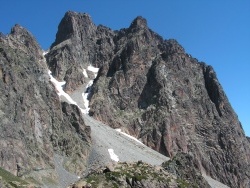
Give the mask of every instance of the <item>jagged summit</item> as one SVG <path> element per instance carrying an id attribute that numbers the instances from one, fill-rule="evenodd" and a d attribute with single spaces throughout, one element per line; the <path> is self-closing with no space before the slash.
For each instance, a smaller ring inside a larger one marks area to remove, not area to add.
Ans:
<path id="1" fill-rule="evenodd" d="M 14 27 L 11 28 L 10 36 L 11 34 L 14 38 L 15 37 L 20 40 L 29 39 L 36 41 L 34 40 L 36 40 L 32 34 L 25 28 L 18 24 L 15 24 Z M 25 41 L 20 41 L 23 42 Z"/>
<path id="2" fill-rule="evenodd" d="M 55 72 L 67 82 L 65 88 L 72 93 L 85 82 L 82 70 L 89 64 L 101 68 L 91 88 L 90 103 L 90 115 L 114 128 L 121 128 L 131 135 L 141 139 L 143 143 L 169 157 L 173 157 L 179 152 L 192 153 L 196 164 L 199 169 L 220 181 L 232 187 L 243 187 L 249 185 L 250 163 L 250 152 L 249 143 L 244 134 L 239 121 L 213 71 L 204 63 L 200 62 L 185 52 L 184 48 L 175 40 L 165 40 L 147 27 L 147 21 L 139 15 L 131 24 L 129 28 L 115 32 L 104 27 L 100 27 L 96 29 L 89 24 L 85 27 L 91 30 L 86 30 L 80 20 L 75 27 L 83 37 L 73 37 L 52 49 L 48 55 L 48 62 L 50 67 L 55 67 Z M 71 20 L 78 20 L 80 13 Z"/>
<path id="3" fill-rule="evenodd" d="M 135 18 L 132 22 L 129 28 L 132 29 L 143 29 L 148 27 L 147 24 L 147 20 L 141 16 L 139 16 Z"/>
<path id="4" fill-rule="evenodd" d="M 56 35 L 56 40 L 52 45 L 52 47 L 68 39 L 75 37 L 81 39 L 79 40 L 83 40 L 83 38 L 89 37 L 95 32 L 96 28 L 96 27 L 93 23 L 90 16 L 86 13 L 79 13 L 71 11 L 67 11 L 69 12 L 66 12 L 58 27 L 58 31 Z"/>
<path id="5" fill-rule="evenodd" d="M 41 48 L 36 39 L 27 29 L 18 24 L 15 24 L 11 29 L 10 34 L 4 35 L 0 37 L 1 41 L 7 45 L 11 46 L 14 49 L 21 50 L 26 53 L 31 57 L 38 60 L 41 59 L 42 52 Z"/>
<path id="6" fill-rule="evenodd" d="M 16 35 L 23 35 L 23 34 L 27 35 L 31 35 L 31 33 L 26 29 L 20 25 L 19 24 L 15 24 L 11 29 L 11 33 L 9 34 Z"/>

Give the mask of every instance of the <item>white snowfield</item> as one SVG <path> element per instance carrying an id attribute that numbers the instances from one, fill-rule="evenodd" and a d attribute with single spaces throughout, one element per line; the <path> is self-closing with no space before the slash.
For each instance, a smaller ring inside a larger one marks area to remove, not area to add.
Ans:
<path id="1" fill-rule="evenodd" d="M 91 65 L 90 64 L 87 68 L 87 70 L 91 71 L 92 72 L 97 73 L 99 70 L 99 68 L 94 67 Z"/>
<path id="2" fill-rule="evenodd" d="M 57 91 L 56 91 L 60 98 L 62 97 L 60 96 L 63 96 L 67 99 L 68 103 L 77 105 L 77 104 L 68 94 L 63 91 L 63 84 L 64 86 L 66 82 L 65 81 L 61 82 L 57 81 L 52 75 L 50 70 L 49 69 L 48 73 L 50 77 L 51 82 L 53 83 L 56 88 Z"/>
<path id="3" fill-rule="evenodd" d="M 43 56 L 45 56 L 48 52 L 49 51 L 43 51 Z M 45 60 L 45 57 L 44 58 Z"/>
<path id="4" fill-rule="evenodd" d="M 63 87 L 66 83 L 65 81 L 61 82 L 57 81 L 52 75 L 51 71 L 49 70 L 48 69 L 48 73 L 50 77 L 51 82 L 53 83 L 56 88 L 57 91 L 56 91 L 62 101 L 66 100 L 69 104 L 73 104 L 77 105 L 80 109 L 82 113 L 87 114 L 89 113 L 89 103 L 88 96 L 90 92 L 90 89 L 93 83 L 93 80 L 89 80 L 88 84 L 86 85 L 85 89 L 82 94 L 83 103 L 84 109 L 79 105 L 75 101 L 70 95 L 65 92 L 64 93 Z M 99 72 L 99 68 L 96 68 L 91 65 L 89 65 L 87 69 L 92 72 L 95 73 L 95 78 L 97 75 L 98 70 Z M 88 78 L 88 76 L 85 68 L 83 71 L 84 76 L 87 78 Z M 43 52 L 43 55 L 45 55 L 49 52 Z M 64 99 L 62 97 L 63 95 Z"/>
<path id="5" fill-rule="evenodd" d="M 87 70 L 88 70 L 94 73 L 95 77 L 96 77 L 99 70 L 99 68 L 94 67 L 91 65 L 90 64 L 87 68 Z"/>
<path id="6" fill-rule="evenodd" d="M 83 76 L 84 74 L 85 78 L 88 78 L 88 73 L 87 75 L 86 69 L 83 69 Z"/>
<path id="7" fill-rule="evenodd" d="M 115 129 L 115 130 L 128 137 L 136 141 L 141 144 L 143 144 L 143 143 L 134 137 L 126 133 L 121 131 L 121 129 Z"/>
<path id="8" fill-rule="evenodd" d="M 119 160 L 119 157 L 115 154 L 113 149 L 108 149 L 109 154 L 111 159 L 116 162 L 120 161 Z"/>
<path id="9" fill-rule="evenodd" d="M 83 100 L 84 104 L 84 108 L 85 108 L 83 111 L 84 114 L 88 114 L 89 112 L 90 107 L 89 109 L 89 103 L 88 96 L 90 92 L 90 88 L 93 84 L 93 80 L 90 80 L 86 87 L 85 92 L 82 93 Z"/>

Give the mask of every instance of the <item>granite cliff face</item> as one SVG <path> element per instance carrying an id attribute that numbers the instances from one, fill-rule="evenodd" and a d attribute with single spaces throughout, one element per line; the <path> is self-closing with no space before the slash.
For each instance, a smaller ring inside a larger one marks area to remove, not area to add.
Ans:
<path id="1" fill-rule="evenodd" d="M 72 92 L 85 82 L 83 71 L 90 64 L 100 68 L 89 95 L 90 103 L 90 115 L 114 128 L 121 128 L 126 132 L 136 137 L 152 148 L 169 157 L 174 157 L 177 152 L 189 153 L 194 158 L 194 162 L 201 172 L 210 176 L 231 187 L 250 187 L 250 146 L 239 121 L 226 96 L 217 78 L 213 68 L 187 54 L 181 45 L 175 40 L 165 40 L 157 34 L 148 28 L 146 19 L 138 16 L 128 28 L 114 31 L 103 26 L 95 26 L 88 15 L 71 12 L 67 12 L 59 25 L 56 39 L 47 56 L 48 65 L 56 79 L 67 81 L 65 91 Z"/>
<path id="2" fill-rule="evenodd" d="M 12 29 L 9 35 L 0 37 L 0 163 L 1 167 L 16 175 L 26 177 L 31 177 L 40 183 L 46 184 L 47 180 L 57 183 L 57 175 L 54 162 L 56 154 L 66 157 L 64 167 L 73 173 L 78 174 L 83 172 L 86 167 L 86 160 L 81 160 L 87 158 L 89 152 L 90 142 L 90 131 L 84 122 L 80 110 L 74 105 L 70 105 L 66 103 L 61 103 L 57 94 L 54 86 L 50 81 L 46 63 L 41 49 L 32 35 L 26 29 L 16 24 Z M 32 175 L 38 174 L 41 172 L 37 177 Z"/>

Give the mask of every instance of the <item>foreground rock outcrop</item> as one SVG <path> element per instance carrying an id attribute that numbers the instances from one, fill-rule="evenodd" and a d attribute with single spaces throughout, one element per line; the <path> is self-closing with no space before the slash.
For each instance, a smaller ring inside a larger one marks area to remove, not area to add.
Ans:
<path id="1" fill-rule="evenodd" d="M 6 36 L 1 36 L 0 41 L 0 163 L 1 167 L 17 176 L 34 178 L 37 183 L 53 184 L 58 185 L 58 176 L 55 170 L 54 157 L 57 154 L 65 157 L 64 168 L 73 173 L 80 174 L 86 169 L 86 159 L 88 156 L 90 144 L 90 130 L 85 124 L 80 111 L 75 105 L 70 105 L 66 103 L 61 103 L 57 94 L 54 86 L 50 81 L 46 63 L 43 57 L 43 52 L 32 35 L 27 30 L 17 24 L 12 29 L 10 34 Z"/>
<path id="2" fill-rule="evenodd" d="M 191 160 L 187 159 L 191 157 L 184 154 L 179 154 L 176 158 L 170 161 L 166 162 L 160 166 L 152 166 L 139 161 L 136 163 L 125 163 L 111 164 L 105 167 L 99 168 L 94 170 L 85 177 L 73 185 L 72 184 L 72 188 L 93 187 L 93 188 L 98 187 L 117 187 L 121 188 L 126 187 L 141 188 L 150 188 L 154 187 L 161 188 L 196 187 L 209 188 L 210 186 L 207 182 L 202 176 L 200 172 L 194 167 Z M 184 166 L 183 163 L 187 163 Z"/>
<path id="3" fill-rule="evenodd" d="M 239 121 L 226 96 L 217 78 L 213 68 L 187 54 L 182 46 L 176 40 L 166 40 L 148 28 L 146 19 L 138 16 L 128 28 L 114 31 L 103 26 L 95 26 L 88 15 L 74 12 L 67 12 L 59 25 L 56 38 L 47 57 L 48 65 L 57 79 L 67 81 L 65 91 L 73 91 L 86 81 L 82 72 L 90 64 L 100 68 L 89 95 L 90 103 L 90 115 L 114 128 L 119 128 L 143 141 L 143 143 L 169 157 L 173 157 L 179 152 L 191 153 L 200 171 L 232 187 L 250 187 L 250 146 Z"/>

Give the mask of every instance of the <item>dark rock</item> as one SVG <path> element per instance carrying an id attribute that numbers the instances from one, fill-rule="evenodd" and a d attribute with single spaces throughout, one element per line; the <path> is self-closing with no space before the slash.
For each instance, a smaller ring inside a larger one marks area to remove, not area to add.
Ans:
<path id="1" fill-rule="evenodd" d="M 136 34 L 127 33 L 116 42 L 116 44 L 122 43 L 123 45 L 116 47 L 117 51 L 122 53 L 115 55 L 106 76 L 104 72 L 96 81 L 92 89 L 93 93 L 90 104 L 91 109 L 90 112 L 95 118 L 104 122 L 114 128 L 122 127 L 136 137 L 141 139 L 145 144 L 167 156 L 173 157 L 179 151 L 192 153 L 200 169 L 204 169 L 207 173 L 216 179 L 232 187 L 247 187 L 249 184 L 249 176 L 244 173 L 249 170 L 250 150 L 249 145 L 235 113 L 232 108 L 218 80 L 214 71 L 211 67 L 199 62 L 185 53 L 184 49 L 174 40 L 162 41 L 158 36 L 147 29 Z M 240 153 L 243 155 L 236 155 Z"/>
<path id="2" fill-rule="evenodd" d="M 139 16 L 133 20 L 129 28 L 131 31 L 135 31 L 143 29 L 148 29 L 147 22 L 148 21 L 144 18 L 140 16 Z"/>
<path id="3" fill-rule="evenodd" d="M 246 136 L 246 137 L 250 144 L 250 137 Z"/>
<path id="4" fill-rule="evenodd" d="M 52 72 L 52 75 L 59 80 L 66 80 L 66 85 L 64 90 L 70 92 L 74 90 L 80 86 L 88 81 L 83 74 L 83 69 L 87 69 L 88 65 L 92 65 L 96 67 L 100 67 L 109 61 L 112 56 L 114 48 L 114 43 L 113 38 L 115 34 L 112 30 L 106 27 L 102 26 L 95 26 L 92 21 L 89 15 L 85 14 L 78 13 L 72 12 L 67 12 L 62 20 L 59 25 L 57 34 L 56 35 L 56 40 L 51 47 L 50 52 L 46 55 L 49 68 Z M 89 74 L 89 77 L 93 79 L 94 75 Z"/>
<path id="5" fill-rule="evenodd" d="M 205 187 L 209 188 L 210 187 L 206 180 L 203 178 L 201 173 L 198 168 L 197 164 L 195 164 L 195 162 L 192 156 L 189 155 L 184 153 L 178 153 L 173 159 L 162 164 L 165 170 L 174 175 L 178 177 L 177 178 L 181 179 L 185 179 L 189 181 L 191 185 L 191 187 L 201 187 L 205 188 Z"/>
<path id="6" fill-rule="evenodd" d="M 192 154 L 192 160 L 188 157 L 182 157 L 184 164 L 190 162 L 201 171 L 231 187 L 250 187 L 250 150 L 249 139 L 245 135 L 240 123 L 225 94 L 212 67 L 200 62 L 185 52 L 184 48 L 174 39 L 164 40 L 157 34 L 148 28 L 146 19 L 138 16 L 128 28 L 114 31 L 102 25 L 96 26 L 91 20 L 89 15 L 72 12 L 67 12 L 59 25 L 55 40 L 46 56 L 48 66 L 58 81 L 66 80 L 65 91 L 72 92 L 95 76 L 88 71 L 89 79 L 85 78 L 82 72 L 90 65 L 101 68 L 91 89 L 90 114 L 95 118 L 115 128 L 120 128 L 143 141 L 147 145 L 167 156 L 173 157 L 179 152 Z M 77 107 L 65 103 L 61 104 L 47 75 L 41 49 L 32 35 L 20 26 L 16 25 L 7 37 L 0 37 L 0 109 L 1 163 L 3 167 L 14 173 L 24 173 L 26 169 L 30 169 L 38 167 L 53 167 L 52 155 L 55 151 L 72 159 L 84 158 L 88 155 L 89 129 L 85 126 Z M 84 162 L 80 162 L 70 167 L 66 165 L 69 170 L 75 170 L 80 173 L 84 168 Z M 122 180 L 125 186 L 137 185 L 135 179 L 129 177 Z M 142 179 L 139 186 L 150 187 L 153 183 Z M 182 167 L 182 162 L 178 160 Z"/>
<path id="7" fill-rule="evenodd" d="M 48 55 L 49 67 L 53 70 L 53 74 L 59 79 L 67 78 L 76 84 L 65 90 L 72 90 L 85 81 L 83 78 L 75 79 L 76 75 L 80 75 L 81 69 L 90 64 L 101 68 L 92 88 L 90 107 L 90 114 L 95 118 L 115 128 L 121 127 L 132 135 L 142 140 L 145 144 L 167 156 L 173 157 L 179 152 L 192 153 L 195 162 L 200 170 L 204 170 L 207 174 L 231 187 L 249 187 L 250 179 L 248 171 L 250 162 L 250 146 L 243 131 L 238 119 L 229 102 L 220 84 L 212 67 L 200 62 L 185 52 L 184 48 L 175 40 L 165 40 L 148 28 L 146 20 L 138 16 L 132 23 L 129 28 L 114 32 L 102 26 L 96 27 L 82 15 L 75 13 L 66 17 L 72 17 L 71 20 L 76 19 L 80 29 L 76 26 L 69 30 L 65 29 L 69 34 L 59 34 L 63 31 L 59 31 L 55 44 Z M 75 66 L 76 70 L 67 72 L 71 66 Z M 81 26 L 83 22 L 88 24 L 85 29 Z M 75 34 L 81 31 L 82 35 Z M 75 52 L 82 51 L 80 55 Z"/>
<path id="8" fill-rule="evenodd" d="M 75 37 L 79 40 L 83 40 L 85 38 L 89 37 L 93 37 L 95 34 L 96 27 L 93 23 L 89 15 L 84 13 L 82 14 L 77 13 L 72 11 L 68 11 L 60 23 L 58 27 L 58 31 L 56 35 L 56 40 L 52 45 L 52 47 L 57 45 L 66 40 L 71 39 Z"/>
<path id="9" fill-rule="evenodd" d="M 54 169 L 54 154 L 56 153 L 64 156 L 67 160 L 65 167 L 70 171 L 78 174 L 82 173 L 86 166 L 86 159 L 88 155 L 90 144 L 90 133 L 89 129 L 85 124 L 79 110 L 76 106 L 61 103 L 53 85 L 50 81 L 46 68 L 46 64 L 42 56 L 42 51 L 32 35 L 21 26 L 17 25 L 11 30 L 11 34 L 0 40 L 0 161 L 1 167 L 7 170 L 15 175 L 27 177 L 35 171 L 40 171 L 46 169 Z M 46 178 L 55 178 L 56 182 L 56 171 L 51 171 Z M 38 182 L 41 178 L 37 177 Z M 43 173 L 45 177 L 47 173 Z"/>

